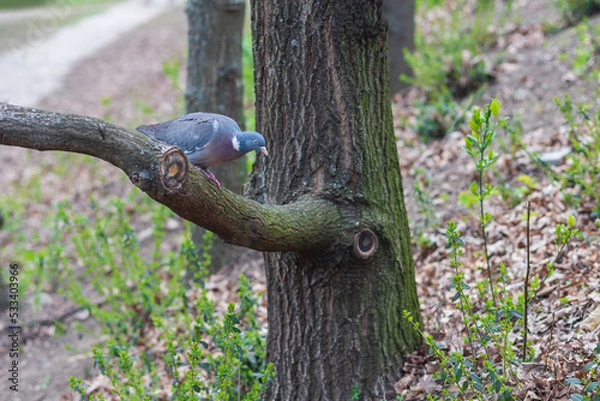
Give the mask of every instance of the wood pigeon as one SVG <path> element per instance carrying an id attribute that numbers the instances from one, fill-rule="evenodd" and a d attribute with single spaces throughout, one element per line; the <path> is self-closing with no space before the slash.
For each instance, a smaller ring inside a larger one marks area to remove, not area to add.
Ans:
<path id="1" fill-rule="evenodd" d="M 172 120 L 151 125 L 143 125 L 137 128 L 138 131 L 155 140 L 179 147 L 186 155 L 189 161 L 222 189 L 221 185 L 212 172 L 208 171 L 208 167 L 236 159 L 253 150 L 260 151 L 266 156 L 268 155 L 264 137 L 259 133 L 252 131 L 242 132 L 237 123 L 231 118 L 217 114 L 197 112 L 182 116 Z"/>

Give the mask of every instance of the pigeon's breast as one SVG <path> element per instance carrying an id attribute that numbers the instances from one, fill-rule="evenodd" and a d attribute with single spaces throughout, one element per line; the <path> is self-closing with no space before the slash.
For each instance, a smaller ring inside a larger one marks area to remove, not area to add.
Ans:
<path id="1" fill-rule="evenodd" d="M 186 151 L 189 162 L 195 165 L 205 168 L 236 159 L 243 155 L 243 153 L 235 150 L 232 145 L 233 135 L 221 135 L 216 137 L 203 148 Z"/>

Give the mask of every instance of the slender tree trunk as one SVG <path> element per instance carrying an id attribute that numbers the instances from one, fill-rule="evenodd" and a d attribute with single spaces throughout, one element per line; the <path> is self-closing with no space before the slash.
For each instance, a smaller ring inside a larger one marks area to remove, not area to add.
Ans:
<path id="1" fill-rule="evenodd" d="M 415 9 L 415 0 L 384 0 L 384 15 L 389 24 L 388 56 L 389 56 L 390 81 L 391 93 L 394 94 L 408 85 L 399 79 L 401 74 L 412 75 L 412 70 L 405 60 L 403 48 L 406 48 L 412 51 L 414 48 L 414 37 L 415 25 L 414 21 Z"/>
<path id="2" fill-rule="evenodd" d="M 260 171 L 252 176 L 254 195 L 261 202 L 283 204 L 290 203 L 307 194 L 336 203 L 343 220 L 343 233 L 325 249 L 302 252 L 265 253 L 269 309 L 268 360 L 275 363 L 276 376 L 266 395 L 267 400 L 350 400 L 354 388 L 364 400 L 392 399 L 392 384 L 401 377 L 403 358 L 420 342 L 420 338 L 402 317 L 403 310 L 409 310 L 418 320 L 419 312 L 409 234 L 391 112 L 385 24 L 382 18 L 382 0 L 305 0 L 255 0 L 251 3 L 258 130 L 266 136 L 271 156 L 259 159 Z"/>
<path id="3" fill-rule="evenodd" d="M 188 0 L 186 9 L 189 27 L 188 44 L 189 50 L 186 98 L 186 111 L 189 113 L 197 111 L 212 112 L 226 115 L 234 119 L 244 129 L 242 73 L 242 38 L 244 22 L 245 0 Z M 242 185 L 247 179 L 248 171 L 245 157 L 232 162 L 216 166 L 211 169 L 224 186 L 238 193 Z M 212 258 L 210 269 L 213 274 L 227 263 L 234 261 L 247 250 L 227 244 L 215 237 L 211 254 Z M 195 226 L 191 237 L 199 250 L 202 246 L 205 230 Z"/>

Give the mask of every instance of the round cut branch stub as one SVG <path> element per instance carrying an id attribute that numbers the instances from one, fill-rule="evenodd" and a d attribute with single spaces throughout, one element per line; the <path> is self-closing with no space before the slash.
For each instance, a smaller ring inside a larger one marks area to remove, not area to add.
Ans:
<path id="1" fill-rule="evenodd" d="M 169 148 L 163 155 L 160 166 L 161 179 L 164 187 L 169 190 L 175 190 L 180 188 L 184 184 L 187 177 L 189 167 L 187 159 L 184 153 L 178 148 Z"/>

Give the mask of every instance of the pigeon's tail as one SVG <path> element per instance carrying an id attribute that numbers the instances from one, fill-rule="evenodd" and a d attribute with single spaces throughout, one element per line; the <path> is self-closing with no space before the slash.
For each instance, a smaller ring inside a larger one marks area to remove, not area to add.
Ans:
<path id="1" fill-rule="evenodd" d="M 136 128 L 137 130 L 138 131 L 149 137 L 154 139 L 158 139 L 156 136 L 160 124 L 155 124 L 151 125 L 143 125 Z"/>

